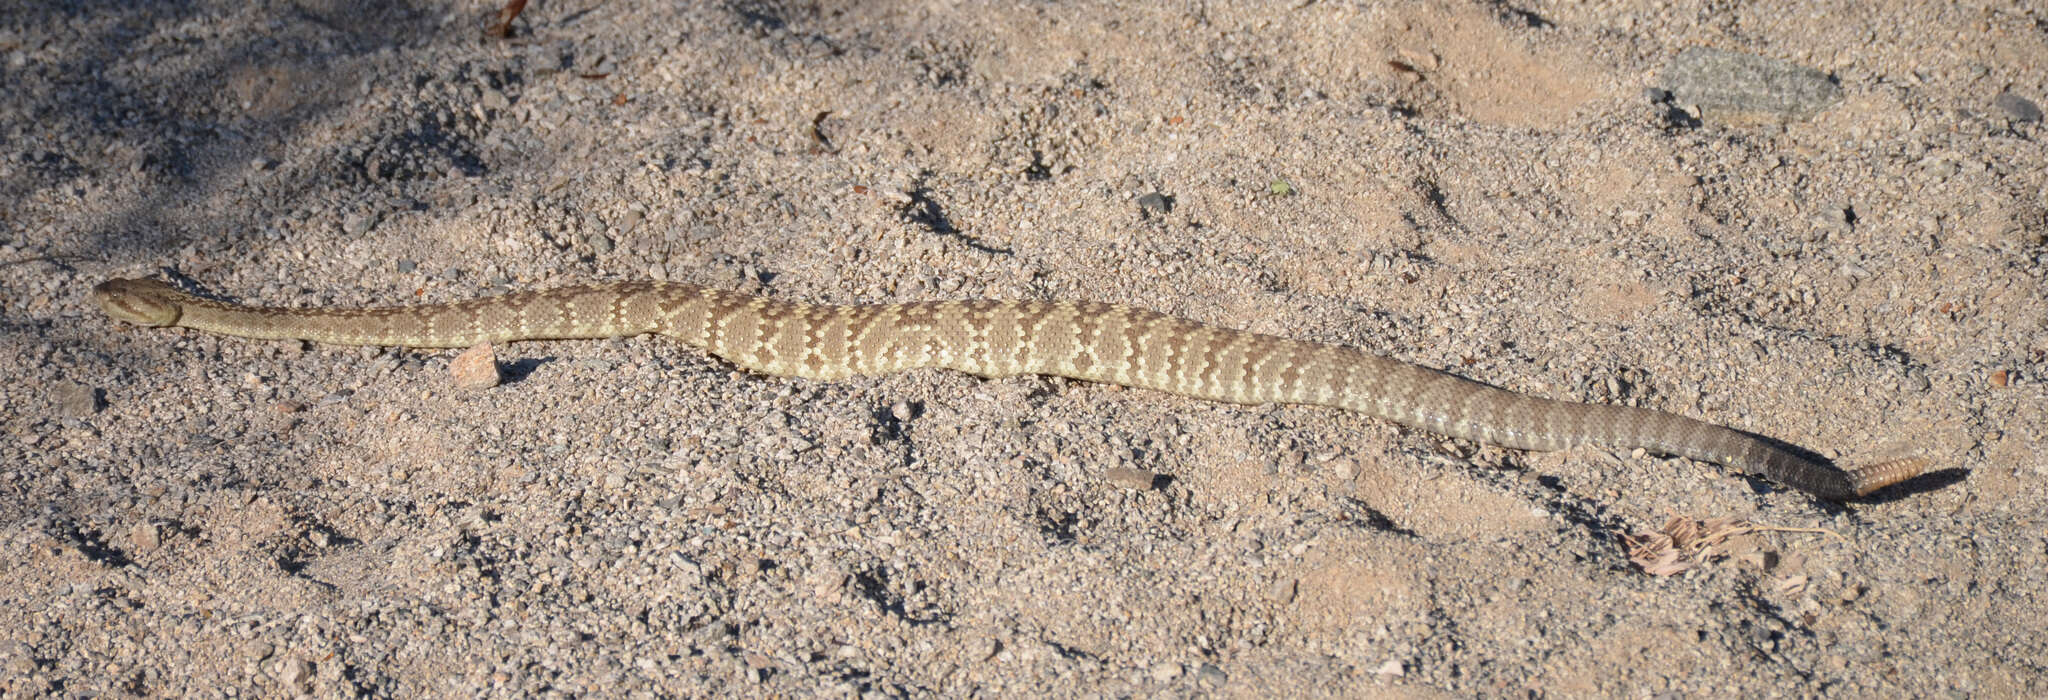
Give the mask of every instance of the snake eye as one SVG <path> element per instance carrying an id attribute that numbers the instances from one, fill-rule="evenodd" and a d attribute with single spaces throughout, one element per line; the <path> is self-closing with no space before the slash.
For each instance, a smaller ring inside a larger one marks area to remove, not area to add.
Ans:
<path id="1" fill-rule="evenodd" d="M 110 316 L 123 321 L 154 327 L 170 326 L 176 322 L 181 312 L 176 299 L 180 294 L 165 284 L 151 280 L 117 279 L 101 283 L 95 287 L 92 294 L 96 303 Z"/>

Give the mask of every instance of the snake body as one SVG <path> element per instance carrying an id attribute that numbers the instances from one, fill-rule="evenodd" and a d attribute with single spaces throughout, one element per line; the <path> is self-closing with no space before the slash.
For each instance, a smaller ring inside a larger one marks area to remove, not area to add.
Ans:
<path id="1" fill-rule="evenodd" d="M 455 347 L 514 340 L 600 338 L 655 333 L 673 337 L 756 373 L 826 380 L 936 366 L 991 378 L 1030 374 L 1053 375 L 1241 404 L 1282 403 L 1334 406 L 1441 434 L 1523 450 L 1558 450 L 1584 444 L 1676 455 L 1738 468 L 1827 499 L 1850 499 L 1916 475 L 1926 466 L 1921 459 L 1898 460 L 1849 469 L 1808 459 L 1755 435 L 1657 410 L 1541 399 L 1350 348 L 1211 326 L 1140 308 L 1075 301 L 949 301 L 867 305 L 823 305 L 786 302 L 681 283 L 631 282 L 516 293 L 453 303 L 360 309 L 261 308 L 201 299 L 154 280 L 116 279 L 97 285 L 92 296 L 114 318 L 149 326 L 175 326 L 234 336 L 356 345 Z"/>

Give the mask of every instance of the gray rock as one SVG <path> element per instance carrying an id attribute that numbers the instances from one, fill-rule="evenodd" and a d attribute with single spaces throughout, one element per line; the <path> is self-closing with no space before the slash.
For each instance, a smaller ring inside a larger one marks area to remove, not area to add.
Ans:
<path id="1" fill-rule="evenodd" d="M 1698 106 L 1703 117 L 1725 121 L 1740 121 L 1761 118 L 1803 120 L 1833 105 L 1841 98 L 1841 88 L 1818 70 L 1767 57 L 1696 46 L 1681 53 L 1662 70 L 1660 80 L 1679 106 Z"/>
<path id="2" fill-rule="evenodd" d="M 1157 191 L 1137 197 L 1137 203 L 1141 210 L 1148 215 L 1163 215 L 1171 211 L 1173 204 L 1172 198 Z"/>
<path id="3" fill-rule="evenodd" d="M 95 387 L 71 382 L 65 382 L 55 387 L 53 393 L 58 408 L 62 415 L 70 417 L 81 418 L 90 416 L 100 411 L 104 406 L 101 390 Z"/>
<path id="4" fill-rule="evenodd" d="M 345 215 L 343 222 L 343 231 L 350 236 L 360 236 L 366 234 L 380 222 L 380 215 L 373 212 L 361 212 Z"/>
<path id="5" fill-rule="evenodd" d="M 2011 119 L 2021 122 L 2040 122 L 2043 118 L 2043 114 L 2040 108 L 2032 101 L 2009 92 L 2001 92 L 1993 101 L 1994 106 L 2005 113 Z"/>

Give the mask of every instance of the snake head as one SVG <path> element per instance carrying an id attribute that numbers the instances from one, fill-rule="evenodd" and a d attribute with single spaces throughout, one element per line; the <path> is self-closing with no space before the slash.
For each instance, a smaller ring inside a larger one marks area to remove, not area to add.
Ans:
<path id="1" fill-rule="evenodd" d="M 174 325 L 180 316 L 179 298 L 185 296 L 168 285 L 159 281 L 142 279 L 114 279 L 99 284 L 92 290 L 93 299 L 107 315 L 119 320 L 154 327 Z"/>

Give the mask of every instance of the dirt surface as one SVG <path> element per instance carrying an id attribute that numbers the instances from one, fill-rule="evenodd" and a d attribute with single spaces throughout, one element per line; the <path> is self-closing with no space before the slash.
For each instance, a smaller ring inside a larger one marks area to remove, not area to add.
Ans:
<path id="1" fill-rule="evenodd" d="M 535 2 L 495 39 L 496 4 L 302 2 L 5 3 L 0 16 L 0 392 L 0 694 L 527 695 L 545 692 L 825 695 L 1774 694 L 2038 696 L 2048 692 L 2048 410 L 2048 160 L 2042 146 L 2048 15 L 2010 3 L 1322 2 L 1123 6 L 1119 3 Z M 936 370 L 829 383 L 751 376 L 663 337 L 501 346 L 508 383 L 480 391 L 456 386 L 448 352 L 325 347 L 120 326 L 99 314 L 86 291 L 114 276 L 159 276 L 226 299 L 289 305 L 373 305 L 650 276 L 825 303 L 1036 297 L 1134 303 L 1216 324 L 1352 345 L 1545 397 L 1652 406 L 1766 434 L 1850 463 L 1918 452 L 1939 471 L 1855 504 L 1829 504 L 1706 464 L 1590 448 L 1541 455 L 1479 447 L 1329 409 L 1213 404 L 1147 391 L 1035 378 L 984 380 Z M 1676 517 L 1682 558 L 1639 567 L 1623 541 Z M 1808 83 L 1777 103 L 1713 81 L 1717 65 Z"/>

